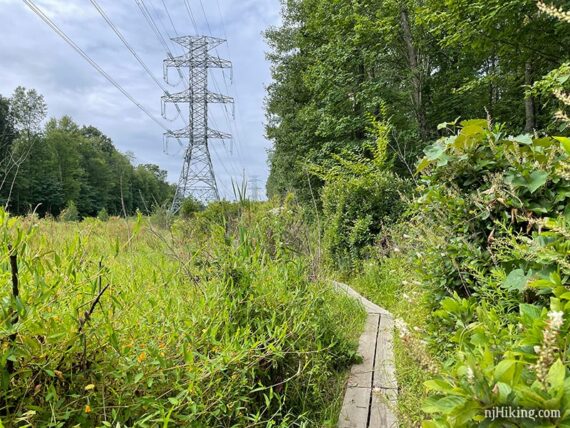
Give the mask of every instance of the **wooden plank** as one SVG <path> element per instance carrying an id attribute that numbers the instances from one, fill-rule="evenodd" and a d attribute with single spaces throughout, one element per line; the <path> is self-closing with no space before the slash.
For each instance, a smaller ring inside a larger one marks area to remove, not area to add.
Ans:
<path id="1" fill-rule="evenodd" d="M 389 428 L 398 427 L 397 419 L 394 412 L 397 405 L 397 391 L 392 389 L 387 390 L 374 390 L 372 398 L 372 405 L 370 411 L 370 418 L 368 428 Z"/>
<path id="2" fill-rule="evenodd" d="M 376 347 L 376 341 L 380 319 L 380 315 L 376 314 L 369 314 L 365 324 L 365 329 L 359 340 L 359 345 L 358 352 L 362 357 L 362 363 L 353 366 L 351 370 L 340 416 L 338 426 L 340 428 L 366 428 L 370 409 Z"/>
<path id="3" fill-rule="evenodd" d="M 333 282 L 334 286 L 339 290 L 360 301 L 368 315 L 364 331 L 359 340 L 359 353 L 363 358 L 362 363 L 352 367 L 338 425 L 339 428 L 389 428 L 399 426 L 394 410 L 397 404 L 397 386 L 393 346 L 394 322 L 391 314 L 363 297 L 347 285 L 341 283 Z"/>
<path id="4" fill-rule="evenodd" d="M 379 314 L 370 314 L 366 320 L 365 329 L 359 340 L 358 354 L 362 356 L 362 362 L 352 367 L 348 383 L 349 387 L 366 387 L 371 388 L 372 382 L 376 344 L 376 340 L 379 322 Z"/>
<path id="5" fill-rule="evenodd" d="M 375 374 L 373 384 L 374 388 L 391 389 L 398 389 L 397 383 L 393 347 L 394 322 L 392 316 L 382 316 L 380 322 L 378 337 L 376 345 L 376 351 Z"/>
<path id="6" fill-rule="evenodd" d="M 371 388 L 352 387 L 348 387 L 346 391 L 342 408 L 338 424 L 338 428 L 367 428 L 369 410 Z"/>

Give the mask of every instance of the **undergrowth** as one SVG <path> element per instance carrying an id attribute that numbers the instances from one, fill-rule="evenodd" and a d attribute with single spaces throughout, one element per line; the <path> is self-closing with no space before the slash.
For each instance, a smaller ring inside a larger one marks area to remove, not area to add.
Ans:
<path id="1" fill-rule="evenodd" d="M 231 210 L 231 215 L 212 214 L 206 210 L 185 221 L 176 221 L 171 228 L 161 228 L 140 217 L 132 222 L 116 219 L 64 223 L 34 218 L 12 218 L 0 210 L 0 273 L 1 277 L 0 372 L 1 378 L 0 419 L 7 426 L 81 426 L 146 427 L 163 426 L 218 427 L 275 426 L 286 427 L 335 426 L 346 368 L 354 361 L 357 335 L 365 316 L 353 301 L 334 292 L 327 283 L 315 279 L 310 252 L 302 246 L 307 243 L 300 213 L 292 206 L 280 208 L 259 204 Z M 18 257 L 19 296 L 13 296 L 11 257 Z"/>

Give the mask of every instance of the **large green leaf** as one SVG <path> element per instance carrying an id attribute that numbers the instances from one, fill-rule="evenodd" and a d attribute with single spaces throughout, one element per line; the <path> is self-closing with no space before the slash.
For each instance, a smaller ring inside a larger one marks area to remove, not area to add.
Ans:
<path id="1" fill-rule="evenodd" d="M 436 160 L 441 156 L 443 155 L 445 151 L 445 147 L 443 146 L 439 143 L 435 143 L 424 150 L 425 155 L 428 160 Z"/>
<path id="2" fill-rule="evenodd" d="M 535 171 L 531 173 L 531 174 L 528 181 L 528 185 L 527 186 L 531 193 L 533 193 L 541 187 L 547 182 L 548 177 L 548 173 L 544 171 Z"/>
<path id="3" fill-rule="evenodd" d="M 529 134 L 523 134 L 525 135 L 520 135 L 512 138 L 512 140 L 524 145 L 531 145 L 533 144 L 533 140 L 531 135 Z"/>
<path id="4" fill-rule="evenodd" d="M 517 372 L 517 360 L 507 359 L 502 361 L 495 367 L 494 376 L 496 381 L 503 382 L 507 384 L 512 385 Z"/>
<path id="5" fill-rule="evenodd" d="M 450 395 L 439 399 L 431 397 L 427 399 L 422 409 L 425 413 L 438 413 L 449 414 L 466 404 L 466 398 Z"/>
<path id="6" fill-rule="evenodd" d="M 552 390 L 555 393 L 556 390 L 563 388 L 566 375 L 566 369 L 564 365 L 559 358 L 550 368 L 546 379 Z"/>
<path id="7" fill-rule="evenodd" d="M 502 287 L 508 290 L 513 291 L 515 290 L 522 291 L 530 279 L 530 275 L 525 274 L 524 270 L 520 269 L 517 269 L 511 272 L 510 272 L 506 279 L 502 282 Z"/>
<path id="8" fill-rule="evenodd" d="M 556 140 L 560 142 L 564 150 L 569 154 L 570 154 L 570 138 L 566 137 L 554 137 Z"/>

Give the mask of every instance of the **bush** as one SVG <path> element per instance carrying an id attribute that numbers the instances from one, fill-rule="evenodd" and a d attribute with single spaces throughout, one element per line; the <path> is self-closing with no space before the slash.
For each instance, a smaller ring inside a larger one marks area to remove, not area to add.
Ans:
<path id="1" fill-rule="evenodd" d="M 59 218 L 61 221 L 68 222 L 75 222 L 79 220 L 79 213 L 77 208 L 74 202 L 73 201 L 69 201 L 65 209 L 60 213 Z"/>
<path id="2" fill-rule="evenodd" d="M 101 221 L 105 222 L 109 220 L 109 215 L 106 209 L 104 208 L 100 210 L 97 216 L 97 218 Z"/>
<path id="3" fill-rule="evenodd" d="M 184 219 L 188 219 L 193 217 L 197 213 L 204 209 L 204 205 L 192 197 L 187 197 L 183 202 L 180 208 L 179 212 L 180 216 Z"/>
<path id="4" fill-rule="evenodd" d="M 457 134 L 440 140 L 425 150 L 426 156 L 418 165 L 423 176 L 422 197 L 417 201 L 415 223 L 430 230 L 417 252 L 424 280 L 429 286 L 435 311 L 431 320 L 432 344 L 441 357 L 447 357 L 441 376 L 425 383 L 432 395 L 423 407 L 435 419 L 425 423 L 425 427 L 492 426 L 485 412 L 503 406 L 525 409 L 554 409 L 562 411 L 562 417 L 541 419 L 540 424 L 564 426 L 570 422 L 570 379 L 566 353 L 570 311 L 570 271 L 568 260 L 570 177 L 570 139 L 562 137 L 509 136 L 502 126 L 489 127 L 485 119 L 462 122 Z M 537 426 L 538 420 L 513 421 L 508 418 L 496 423 L 517 422 L 517 426 Z"/>
<path id="5" fill-rule="evenodd" d="M 407 208 L 403 197 L 410 189 L 409 183 L 392 172 L 391 164 L 387 159 L 387 149 L 390 127 L 387 123 L 374 123 L 374 134 L 377 138 L 376 145 L 367 147 L 372 156 L 368 158 L 363 156 L 346 153 L 342 156 L 336 156 L 332 163 L 323 166 L 313 167 L 314 172 L 325 182 L 322 192 L 323 215 L 325 220 L 324 227 L 324 242 L 328 257 L 335 268 L 349 271 L 356 268 L 369 251 L 372 244 L 376 242 L 382 229 L 397 222 Z"/>
<path id="6" fill-rule="evenodd" d="M 324 229 L 324 241 L 327 252 L 335 267 L 344 270 L 353 269 L 367 254 L 371 247 L 376 241 L 382 229 L 395 223 L 405 211 L 406 207 L 401 195 L 407 183 L 388 171 L 375 171 L 369 174 L 360 176 L 342 176 L 327 180 L 323 190 L 323 212 L 325 220 Z"/>

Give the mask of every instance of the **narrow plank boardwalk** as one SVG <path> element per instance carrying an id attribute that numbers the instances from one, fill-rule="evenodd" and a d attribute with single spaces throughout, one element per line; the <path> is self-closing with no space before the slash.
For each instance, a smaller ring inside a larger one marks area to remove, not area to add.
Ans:
<path id="1" fill-rule="evenodd" d="M 347 285 L 333 281 L 334 286 L 339 290 L 360 301 L 368 314 L 364 333 L 360 336 L 358 353 L 363 357 L 362 363 L 352 367 L 337 428 L 390 428 L 399 426 L 394 411 L 397 400 L 397 384 L 395 372 L 393 349 L 393 336 L 394 324 L 392 314 L 366 299 Z"/>

